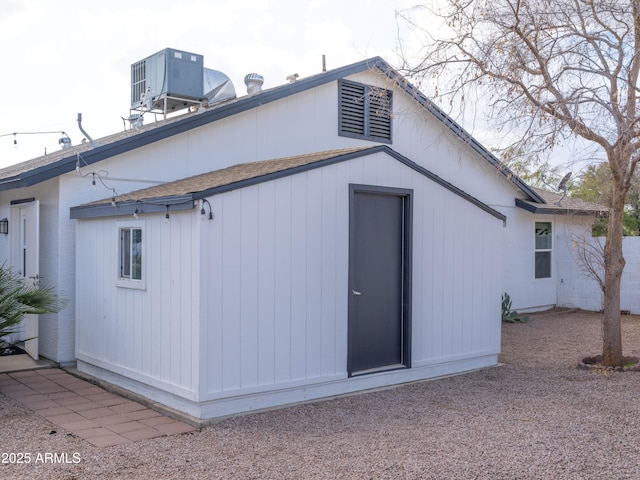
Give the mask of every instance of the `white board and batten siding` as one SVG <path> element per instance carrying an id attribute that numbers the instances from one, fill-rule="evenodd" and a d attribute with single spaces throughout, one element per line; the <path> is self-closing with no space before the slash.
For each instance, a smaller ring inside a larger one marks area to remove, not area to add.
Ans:
<path id="1" fill-rule="evenodd" d="M 164 214 L 148 214 L 137 219 L 121 217 L 78 221 L 77 236 L 77 314 L 78 322 L 76 336 L 78 365 L 81 370 L 104 377 L 106 371 L 117 375 L 121 386 L 128 388 L 127 379 L 192 400 L 198 398 L 199 278 L 200 272 L 199 255 L 200 229 L 200 215 L 180 215 L 172 213 L 170 223 L 165 223 Z M 130 288 L 119 286 L 119 227 L 142 227 L 142 272 L 144 288 Z"/>
<path id="2" fill-rule="evenodd" d="M 575 242 L 581 242 L 591 238 L 591 225 L 594 217 L 586 215 L 556 215 L 532 214 L 516 206 L 502 210 L 509 217 L 505 231 L 505 245 L 509 246 L 504 251 L 503 291 L 509 294 L 512 301 L 512 309 L 519 311 L 541 311 L 555 307 L 581 308 L 588 310 L 598 310 L 600 306 L 600 295 L 593 295 L 587 287 L 589 281 L 580 270 Z M 551 277 L 535 279 L 535 222 L 550 222 L 552 227 Z"/>
<path id="3" fill-rule="evenodd" d="M 78 368 L 201 419 L 221 416 L 469 370 L 496 364 L 500 345 L 500 241 L 502 222 L 382 152 L 212 196 L 210 200 L 215 220 L 201 220 L 197 209 L 172 213 L 169 225 L 164 222 L 164 214 L 141 215 L 143 230 L 145 290 L 118 288 L 118 226 L 135 221 L 129 218 L 82 219 L 77 221 L 78 271 Z M 347 362 L 349 239 L 349 184 L 402 188 L 413 190 L 412 271 L 412 368 L 348 378 Z"/>
<path id="4" fill-rule="evenodd" d="M 501 273 L 499 232 L 502 222 L 388 156 L 379 153 L 211 197 L 215 219 L 203 229 L 202 314 L 202 416 L 206 418 L 333 395 L 472 369 L 496 364 L 500 345 L 500 315 L 498 303 Z M 359 184 L 413 189 L 412 320 L 412 368 L 347 379 L 347 361 L 349 237 L 349 184 Z"/>

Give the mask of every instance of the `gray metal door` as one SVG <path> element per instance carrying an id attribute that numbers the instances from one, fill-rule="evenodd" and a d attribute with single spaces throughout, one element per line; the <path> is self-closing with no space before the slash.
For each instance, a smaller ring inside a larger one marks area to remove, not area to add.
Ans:
<path id="1" fill-rule="evenodd" d="M 349 376 L 409 366 L 408 332 L 409 228 L 410 195 L 405 191 L 358 186 L 352 186 L 351 199 L 350 237 L 349 348 L 348 369 Z"/>

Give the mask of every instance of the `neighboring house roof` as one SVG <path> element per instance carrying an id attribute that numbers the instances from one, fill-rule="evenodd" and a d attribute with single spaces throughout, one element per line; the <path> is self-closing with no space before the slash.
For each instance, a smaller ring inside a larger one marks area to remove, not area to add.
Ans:
<path id="1" fill-rule="evenodd" d="M 135 213 L 146 213 L 193 208 L 195 200 L 201 199 L 225 192 L 245 187 L 372 154 L 383 152 L 410 168 L 478 207 L 493 216 L 505 222 L 506 216 L 463 191 L 385 145 L 378 145 L 369 147 L 348 148 L 262 161 L 239 164 L 207 173 L 143 189 L 115 197 L 71 208 L 71 218 L 91 218 L 108 216 L 129 215 Z"/>
<path id="2" fill-rule="evenodd" d="M 380 57 L 375 57 L 357 63 L 322 73 L 252 95 L 222 102 L 201 110 L 144 126 L 139 129 L 126 131 L 97 140 L 94 149 L 87 143 L 30 160 L 0 170 L 0 191 L 33 185 L 74 170 L 78 166 L 82 167 L 201 126 L 288 96 L 364 71 L 376 69 L 383 73 L 411 96 L 424 108 L 431 113 L 463 141 L 500 172 L 512 183 L 536 203 L 545 203 L 544 199 L 517 176 L 459 125 Z"/>
<path id="3" fill-rule="evenodd" d="M 603 216 L 608 214 L 609 209 L 604 206 L 572 197 L 563 195 L 538 188 L 532 187 L 544 200 L 545 204 L 541 205 L 534 202 L 520 199 L 516 199 L 517 206 L 535 214 L 565 214 L 588 215 Z"/>

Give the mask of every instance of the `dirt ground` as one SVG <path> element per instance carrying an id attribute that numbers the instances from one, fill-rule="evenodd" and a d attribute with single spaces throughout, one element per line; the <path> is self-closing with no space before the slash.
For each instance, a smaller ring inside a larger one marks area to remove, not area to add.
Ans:
<path id="1" fill-rule="evenodd" d="M 532 316 L 528 324 L 503 324 L 501 366 L 430 381 L 423 381 L 385 390 L 229 419 L 194 433 L 153 439 L 115 447 L 97 448 L 62 431 L 51 434 L 53 426 L 10 398 L 0 395 L 0 452 L 65 453 L 78 463 L 21 464 L 0 463 L 0 478 L 69 479 L 380 479 L 590 479 L 640 479 L 640 372 L 583 371 L 575 367 L 583 357 L 601 353 L 600 314 L 576 311 L 556 311 Z M 623 316 L 624 355 L 640 356 L 640 316 Z"/>

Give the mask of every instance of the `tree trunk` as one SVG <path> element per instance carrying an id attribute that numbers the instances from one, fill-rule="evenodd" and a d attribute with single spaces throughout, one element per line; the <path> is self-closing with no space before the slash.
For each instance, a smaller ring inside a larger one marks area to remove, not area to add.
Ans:
<path id="1" fill-rule="evenodd" d="M 615 366 L 622 365 L 622 346 L 620 316 L 620 294 L 621 278 L 625 263 L 622 249 L 624 204 L 625 196 L 623 189 L 614 180 L 612 199 L 608 221 L 608 229 L 604 251 L 605 267 L 605 279 L 603 333 L 603 364 L 607 366 Z"/>

